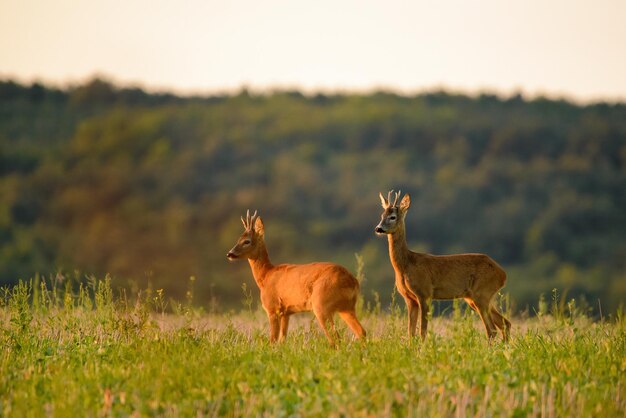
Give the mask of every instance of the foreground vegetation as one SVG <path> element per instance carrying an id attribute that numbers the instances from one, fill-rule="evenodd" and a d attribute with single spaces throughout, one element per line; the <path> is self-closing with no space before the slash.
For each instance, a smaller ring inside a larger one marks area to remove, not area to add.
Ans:
<path id="1" fill-rule="evenodd" d="M 541 416 L 622 417 L 626 411 L 626 321 L 621 315 L 595 322 L 579 312 L 574 303 L 541 302 L 536 318 L 513 318 L 512 342 L 488 344 L 476 316 L 456 305 L 449 316 L 435 318 L 426 342 L 408 341 L 405 336 L 406 321 L 402 308 L 395 304 L 382 311 L 380 305 L 361 306 L 361 317 L 369 335 L 365 343 L 352 342 L 347 329 L 342 329 L 343 341 L 337 351 L 331 348 L 309 315 L 295 321 L 285 344 L 268 345 L 267 322 L 244 288 L 244 309 L 237 313 L 210 314 L 192 307 L 192 289 L 183 304 L 168 300 L 162 291 L 143 290 L 131 296 L 111 290 L 109 280 L 91 280 L 74 288 L 66 283 L 23 283 L 10 289 L 4 288 L 0 300 L 0 415 L 5 416 L 345 416 Z"/>

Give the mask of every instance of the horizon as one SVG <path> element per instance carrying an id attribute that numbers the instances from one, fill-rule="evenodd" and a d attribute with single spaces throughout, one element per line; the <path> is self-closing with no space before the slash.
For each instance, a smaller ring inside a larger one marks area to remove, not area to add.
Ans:
<path id="1" fill-rule="evenodd" d="M 14 77 L 7 77 L 0 74 L 0 82 L 12 82 L 24 87 L 28 87 L 38 84 L 48 89 L 57 89 L 65 92 L 69 92 L 97 80 L 110 84 L 114 88 L 119 90 L 128 89 L 139 89 L 149 95 L 171 95 L 183 99 L 221 97 L 234 97 L 245 91 L 254 96 L 268 96 L 284 93 L 297 93 L 307 98 L 312 98 L 317 95 L 336 96 L 369 96 L 382 93 L 408 98 L 441 93 L 453 96 L 464 96 L 472 99 L 476 99 L 482 96 L 492 96 L 502 101 L 520 97 L 525 101 L 529 102 L 543 99 L 556 102 L 562 101 L 577 106 L 591 106 L 597 104 L 626 105 L 626 98 L 589 98 L 585 99 L 566 94 L 537 92 L 533 94 L 519 89 L 513 89 L 509 91 L 497 91 L 493 89 L 455 89 L 448 86 L 439 85 L 420 89 L 396 89 L 386 86 L 372 86 L 368 88 L 307 89 L 297 86 L 288 86 L 280 85 L 261 87 L 243 85 L 229 89 L 221 89 L 201 91 L 179 91 L 175 89 L 161 88 L 150 86 L 140 83 L 125 82 L 103 74 L 96 74 L 86 77 L 81 80 L 61 83 L 35 78 L 31 80 L 25 80 Z"/>

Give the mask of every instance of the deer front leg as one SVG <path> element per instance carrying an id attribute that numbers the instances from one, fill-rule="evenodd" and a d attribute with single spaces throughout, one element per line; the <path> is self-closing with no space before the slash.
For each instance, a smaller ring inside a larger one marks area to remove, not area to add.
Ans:
<path id="1" fill-rule="evenodd" d="M 280 326 L 280 317 L 276 314 L 270 314 L 272 315 L 268 315 L 269 319 L 270 327 L 270 343 L 273 343 L 277 341 L 279 336 Z"/>
<path id="2" fill-rule="evenodd" d="M 280 324 L 279 341 L 283 341 L 286 338 L 288 330 L 289 322 L 289 315 L 283 314 L 280 318 Z"/>
<path id="3" fill-rule="evenodd" d="M 420 312 L 420 335 L 422 340 L 425 340 L 427 333 L 429 309 L 429 300 L 423 298 L 418 299 Z"/>
<path id="4" fill-rule="evenodd" d="M 410 340 L 415 334 L 417 325 L 417 320 L 420 309 L 418 304 L 414 301 L 409 298 L 405 298 L 406 303 L 408 311 L 408 335 Z"/>

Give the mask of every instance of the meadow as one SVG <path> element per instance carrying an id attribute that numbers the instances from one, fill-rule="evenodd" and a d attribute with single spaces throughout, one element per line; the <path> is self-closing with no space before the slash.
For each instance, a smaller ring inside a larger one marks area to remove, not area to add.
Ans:
<path id="1" fill-rule="evenodd" d="M 403 303 L 393 302 L 390 307 L 360 302 L 359 313 L 368 334 L 366 343 L 355 342 L 340 321 L 336 321 L 343 338 L 337 349 L 331 348 L 310 314 L 295 315 L 287 341 L 272 346 L 268 342 L 268 323 L 250 291 L 244 289 L 241 309 L 218 313 L 197 307 L 206 301 L 195 301 L 191 286 L 184 301 L 171 300 L 160 290 L 149 289 L 126 291 L 112 289 L 109 279 L 91 279 L 78 283 L 59 277 L 48 280 L 32 280 L 0 291 L 0 415 L 20 417 L 117 416 L 347 416 L 354 417 L 381 416 L 580 417 L 623 417 L 626 412 L 626 320 L 620 313 L 599 319 L 590 318 L 575 303 L 541 298 L 536 315 L 512 315 L 512 336 L 509 344 L 497 340 L 489 345 L 477 316 L 457 303 L 444 315 L 434 315 L 426 342 L 406 338 L 406 318 Z"/>

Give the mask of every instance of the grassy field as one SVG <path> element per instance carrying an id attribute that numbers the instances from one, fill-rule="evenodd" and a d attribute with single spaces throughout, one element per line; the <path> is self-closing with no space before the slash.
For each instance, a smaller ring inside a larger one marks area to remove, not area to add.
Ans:
<path id="1" fill-rule="evenodd" d="M 266 319 L 246 295 L 242 311 L 219 315 L 204 313 L 191 305 L 192 293 L 184 303 L 169 301 L 161 292 L 139 291 L 132 298 L 112 291 L 107 281 L 92 280 L 79 287 L 31 283 L 4 290 L 0 295 L 0 415 L 17 417 L 40 416 L 364 416 L 463 416 L 623 417 L 626 413 L 626 321 L 621 315 L 594 322 L 578 311 L 572 302 L 559 309 L 547 303 L 539 316 L 528 319 L 513 317 L 512 339 L 507 345 L 499 341 L 489 345 L 476 315 L 458 307 L 445 317 L 434 317 L 426 342 L 408 341 L 405 335 L 406 320 L 402 306 L 361 308 L 362 321 L 369 334 L 366 343 L 354 342 L 345 327 L 339 327 L 344 338 L 338 349 L 331 349 L 309 314 L 295 316 L 287 342 L 272 346 L 268 344 Z"/>

